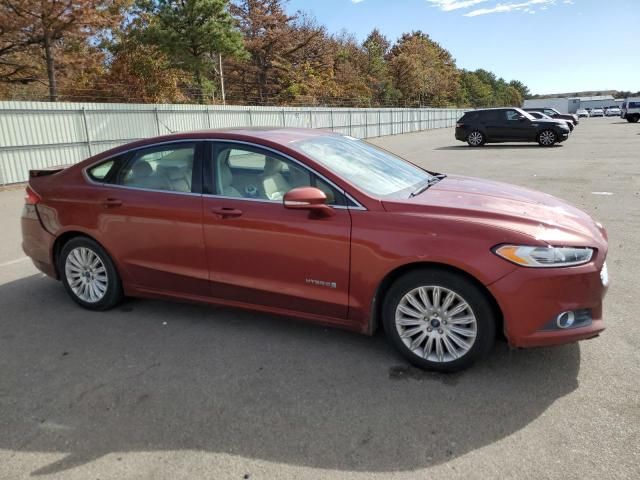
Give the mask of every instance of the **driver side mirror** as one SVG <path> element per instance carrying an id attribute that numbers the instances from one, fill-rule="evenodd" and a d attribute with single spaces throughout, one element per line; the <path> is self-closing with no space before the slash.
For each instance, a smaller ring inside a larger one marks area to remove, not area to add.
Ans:
<path id="1" fill-rule="evenodd" d="M 327 198 L 326 194 L 320 189 L 313 187 L 299 187 L 288 191 L 284 196 L 283 201 L 284 207 L 288 209 L 303 210 L 308 210 L 312 213 L 322 217 L 327 217 L 335 215 L 335 211 L 331 207 L 326 204 Z"/>

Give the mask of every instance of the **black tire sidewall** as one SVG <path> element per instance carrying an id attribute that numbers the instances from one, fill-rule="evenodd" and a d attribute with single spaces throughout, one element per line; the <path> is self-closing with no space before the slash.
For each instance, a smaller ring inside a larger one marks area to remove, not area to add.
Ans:
<path id="1" fill-rule="evenodd" d="M 122 288 L 120 278 L 113 262 L 107 252 L 95 241 L 87 237 L 75 237 L 65 243 L 60 251 L 58 259 L 58 269 L 61 280 L 65 289 L 71 298 L 77 303 L 83 307 L 92 310 L 106 310 L 111 308 L 117 304 L 122 298 Z M 106 292 L 102 299 L 97 302 L 93 303 L 86 302 L 79 298 L 72 290 L 66 277 L 65 265 L 67 257 L 72 250 L 79 247 L 88 248 L 98 255 L 106 269 L 108 277 L 108 283 Z"/>
<path id="2" fill-rule="evenodd" d="M 390 288 L 385 295 L 382 311 L 382 322 L 387 338 L 399 353 L 408 361 L 415 366 L 429 370 L 445 372 L 453 372 L 467 368 L 487 354 L 491 349 L 495 340 L 496 319 L 494 309 L 486 296 L 474 282 L 462 275 L 457 273 L 439 269 L 427 269 L 411 272 L 398 279 Z M 444 363 L 433 362 L 417 356 L 407 348 L 397 331 L 395 323 L 395 313 L 398 303 L 406 293 L 420 286 L 428 286 L 437 285 L 446 288 L 455 292 L 465 299 L 475 314 L 477 323 L 477 334 L 475 342 L 471 349 L 462 357 L 453 361 Z"/>

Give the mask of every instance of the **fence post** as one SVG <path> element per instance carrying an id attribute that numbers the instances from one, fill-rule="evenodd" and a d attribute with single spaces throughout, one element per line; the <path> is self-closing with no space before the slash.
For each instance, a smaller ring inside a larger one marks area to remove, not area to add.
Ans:
<path id="1" fill-rule="evenodd" d="M 286 127 L 286 112 L 284 106 L 282 109 L 282 126 L 285 127 Z"/>
<path id="2" fill-rule="evenodd" d="M 87 119 L 85 107 L 82 107 L 82 114 L 84 127 L 85 135 L 89 156 L 89 157 L 93 156 L 91 142 Z"/>
<path id="3" fill-rule="evenodd" d="M 311 109 L 310 108 L 309 112 L 310 128 L 313 128 L 313 113 Z"/>
<path id="4" fill-rule="evenodd" d="M 378 136 L 382 136 L 381 125 L 381 110 L 382 109 L 378 108 Z"/>
<path id="5" fill-rule="evenodd" d="M 334 130 L 334 114 L 332 106 L 330 109 L 330 117 L 331 127 L 332 133 Z"/>
<path id="6" fill-rule="evenodd" d="M 349 126 L 349 136 L 353 136 L 352 133 L 352 111 L 350 110 L 348 110 Z"/>
<path id="7" fill-rule="evenodd" d="M 160 126 L 159 115 L 157 107 L 154 108 L 154 112 L 156 123 L 156 129 L 157 135 L 160 135 Z"/>
<path id="8" fill-rule="evenodd" d="M 210 130 L 211 128 L 211 121 L 209 111 L 208 105 L 206 108 L 205 106 L 205 113 L 207 121 L 207 126 Z"/>
<path id="9" fill-rule="evenodd" d="M 252 111 L 250 107 L 248 107 L 248 110 L 247 110 L 249 118 L 249 126 L 253 126 L 252 113 Z"/>
<path id="10" fill-rule="evenodd" d="M 365 138 L 369 138 L 368 118 L 368 110 L 365 110 L 364 115 L 365 113 Z"/>

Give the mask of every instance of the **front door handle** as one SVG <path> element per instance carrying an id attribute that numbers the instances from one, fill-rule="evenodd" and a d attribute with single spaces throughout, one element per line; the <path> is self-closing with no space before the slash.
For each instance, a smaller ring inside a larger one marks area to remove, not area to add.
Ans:
<path id="1" fill-rule="evenodd" d="M 237 217 L 241 216 L 243 212 L 241 210 L 232 208 L 224 207 L 220 207 L 216 208 L 212 208 L 211 211 L 214 214 L 221 216 L 222 218 Z"/>
<path id="2" fill-rule="evenodd" d="M 123 201 L 118 199 L 112 198 L 108 198 L 102 201 L 102 203 L 105 208 L 109 208 L 118 207 L 122 205 Z"/>

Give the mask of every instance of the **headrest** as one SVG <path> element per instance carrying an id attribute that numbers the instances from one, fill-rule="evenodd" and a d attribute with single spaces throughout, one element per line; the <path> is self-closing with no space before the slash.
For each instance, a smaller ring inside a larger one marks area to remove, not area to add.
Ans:
<path id="1" fill-rule="evenodd" d="M 231 170 L 226 161 L 221 161 L 219 174 L 221 179 L 219 179 L 220 183 L 223 188 L 231 186 L 233 179 Z"/>
<path id="2" fill-rule="evenodd" d="M 271 176 L 281 172 L 285 164 L 281 161 L 277 159 L 269 157 L 265 157 L 264 176 Z"/>
<path id="3" fill-rule="evenodd" d="M 147 177 L 153 174 L 153 169 L 150 164 L 146 161 L 137 161 L 133 166 L 132 170 L 134 175 L 139 178 L 142 177 Z"/>
<path id="4" fill-rule="evenodd" d="M 185 178 L 185 174 L 184 173 L 180 168 L 176 167 L 167 167 L 163 170 L 165 170 L 165 175 L 168 179 L 173 181 L 174 180 L 184 179 Z"/>

